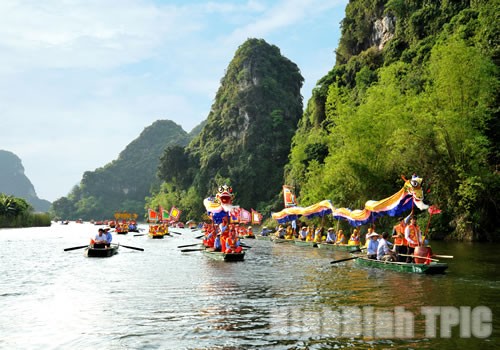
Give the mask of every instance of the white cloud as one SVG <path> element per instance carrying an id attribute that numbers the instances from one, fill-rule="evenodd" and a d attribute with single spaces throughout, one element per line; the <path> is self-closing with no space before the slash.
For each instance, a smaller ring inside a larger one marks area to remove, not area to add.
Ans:
<path id="1" fill-rule="evenodd" d="M 329 29 L 338 30 L 338 23 L 330 23 L 340 8 L 342 15 L 347 0 L 272 1 L 268 0 L 229 1 L 97 0 L 1 0 L 0 5 L 0 51 L 0 114 L 2 129 L 9 130 L 0 140 L 0 148 L 14 152 L 22 159 L 25 169 L 40 197 L 52 200 L 67 194 L 80 179 L 84 171 L 93 170 L 111 161 L 146 127 L 157 119 L 171 119 L 189 131 L 208 115 L 221 79 L 237 48 L 249 37 L 262 38 L 280 48 L 283 54 L 299 65 L 309 90 L 333 65 L 333 50 L 337 43 Z"/>

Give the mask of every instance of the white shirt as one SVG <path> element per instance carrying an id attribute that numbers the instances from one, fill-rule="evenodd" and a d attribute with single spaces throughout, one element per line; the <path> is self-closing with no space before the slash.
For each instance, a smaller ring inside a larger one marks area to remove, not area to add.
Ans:
<path id="1" fill-rule="evenodd" d="M 377 260 L 381 260 L 381 259 L 384 255 L 388 254 L 390 250 L 388 246 L 387 242 L 384 238 L 380 238 L 378 242 L 377 255 Z"/>

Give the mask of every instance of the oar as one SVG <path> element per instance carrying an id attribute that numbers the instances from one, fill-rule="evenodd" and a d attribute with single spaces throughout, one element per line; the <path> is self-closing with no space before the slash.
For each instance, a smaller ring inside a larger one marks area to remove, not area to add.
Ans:
<path id="1" fill-rule="evenodd" d="M 199 239 L 205 236 L 206 235 L 202 235 L 194 237 L 195 239 Z"/>
<path id="2" fill-rule="evenodd" d="M 199 249 L 182 249 L 181 252 L 188 252 L 201 251 L 205 250 L 205 248 L 201 248 Z"/>
<path id="3" fill-rule="evenodd" d="M 194 243 L 196 244 L 183 245 L 176 247 L 179 248 L 183 248 L 188 247 L 197 246 L 201 243 Z"/>
<path id="4" fill-rule="evenodd" d="M 439 261 L 439 260 L 426 257 L 417 256 L 413 255 L 405 254 L 399 254 L 397 255 L 411 257 L 421 259 L 425 259 L 433 261 Z"/>
<path id="5" fill-rule="evenodd" d="M 136 237 L 139 236 L 143 236 L 147 234 L 135 234 L 132 236 Z"/>
<path id="6" fill-rule="evenodd" d="M 183 234 L 175 231 L 168 231 L 179 235 L 181 235 Z"/>
<path id="7" fill-rule="evenodd" d="M 454 258 L 453 256 L 449 255 L 439 255 L 433 254 L 432 257 L 441 258 Z"/>
<path id="8" fill-rule="evenodd" d="M 79 249 L 85 248 L 89 246 L 88 244 L 87 245 L 72 247 L 63 249 L 65 250 L 63 251 L 69 251 Z"/>
<path id="9" fill-rule="evenodd" d="M 144 251 L 144 249 L 142 248 L 135 247 L 123 245 L 121 244 L 113 244 L 116 245 L 126 248 L 135 250 Z"/>
<path id="10" fill-rule="evenodd" d="M 338 260 L 332 261 L 329 263 L 333 264 L 345 261 L 357 259 L 359 257 L 351 257 L 349 258 L 342 259 Z"/>
<path id="11" fill-rule="evenodd" d="M 240 246 L 244 248 L 252 248 L 252 247 L 240 242 Z"/>

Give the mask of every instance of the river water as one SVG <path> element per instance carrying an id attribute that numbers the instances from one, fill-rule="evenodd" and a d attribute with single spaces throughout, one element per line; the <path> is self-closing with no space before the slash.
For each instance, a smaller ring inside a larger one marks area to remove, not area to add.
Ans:
<path id="1" fill-rule="evenodd" d="M 352 261 L 334 264 L 329 261 L 350 257 L 345 253 L 247 239 L 248 250 L 244 262 L 229 263 L 214 261 L 198 252 L 181 253 L 177 246 L 195 243 L 200 231 L 174 229 L 183 234 L 155 241 L 146 236 L 114 235 L 113 242 L 144 248 L 144 252 L 120 247 L 118 254 L 110 258 L 85 258 L 82 249 L 64 252 L 63 248 L 84 245 L 96 234 L 97 225 L 71 223 L 67 225 L 54 224 L 48 228 L 0 229 L 0 349 L 342 349 L 498 349 L 500 345 L 499 302 L 500 291 L 498 245 L 432 242 L 433 253 L 454 256 L 445 275 L 426 276 L 359 267 Z"/>

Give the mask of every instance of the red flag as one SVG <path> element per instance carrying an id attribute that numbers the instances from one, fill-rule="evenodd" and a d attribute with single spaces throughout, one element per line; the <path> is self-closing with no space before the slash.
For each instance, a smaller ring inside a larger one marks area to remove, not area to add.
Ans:
<path id="1" fill-rule="evenodd" d="M 428 209 L 429 214 L 432 215 L 441 213 L 441 211 L 437 206 L 433 205 L 431 205 Z"/>
<path id="2" fill-rule="evenodd" d="M 148 222 L 156 222 L 158 218 L 157 212 L 152 209 L 149 208 L 148 211 Z"/>

